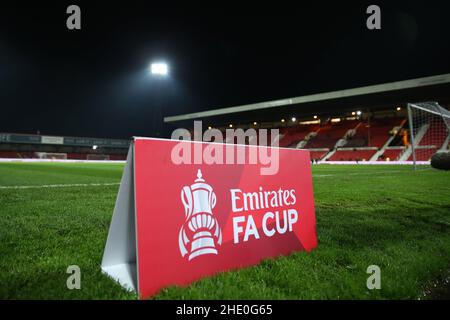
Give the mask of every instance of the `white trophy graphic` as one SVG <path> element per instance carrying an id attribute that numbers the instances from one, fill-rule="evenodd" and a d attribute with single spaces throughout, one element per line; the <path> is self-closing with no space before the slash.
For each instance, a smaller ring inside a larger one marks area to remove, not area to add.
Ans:
<path id="1" fill-rule="evenodd" d="M 222 234 L 217 220 L 213 215 L 212 210 L 216 204 L 216 196 L 211 186 L 206 183 L 202 176 L 200 168 L 197 174 L 197 178 L 192 186 L 184 186 L 181 192 L 181 199 L 185 209 L 185 223 L 181 228 L 179 234 L 179 246 L 182 257 L 189 253 L 189 260 L 202 255 L 209 254 L 219 254 L 215 245 L 220 245 L 222 241 Z M 192 237 L 187 235 L 192 233 Z M 184 227 L 187 226 L 188 230 Z"/>

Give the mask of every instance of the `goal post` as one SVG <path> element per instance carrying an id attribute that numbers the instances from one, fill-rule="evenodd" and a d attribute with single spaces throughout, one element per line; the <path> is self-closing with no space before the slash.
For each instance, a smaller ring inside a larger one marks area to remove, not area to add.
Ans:
<path id="1" fill-rule="evenodd" d="M 431 158 L 435 153 L 449 150 L 450 138 L 450 111 L 436 102 L 423 102 L 419 103 L 408 103 L 407 107 L 408 111 L 408 118 L 410 137 L 409 145 L 402 160 L 412 161 L 414 170 L 420 168 L 419 164 L 429 164 Z"/>
<path id="2" fill-rule="evenodd" d="M 42 152 L 37 152 L 34 154 L 38 157 L 37 158 L 42 159 L 61 160 L 67 160 L 67 153 L 60 153 Z"/>

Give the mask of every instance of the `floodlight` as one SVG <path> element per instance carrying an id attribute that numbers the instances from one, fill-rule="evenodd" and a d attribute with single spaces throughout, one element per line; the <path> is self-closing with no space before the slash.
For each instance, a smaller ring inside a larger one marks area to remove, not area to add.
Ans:
<path id="1" fill-rule="evenodd" d="M 159 63 L 152 63 L 150 67 L 150 70 L 151 74 L 155 75 L 164 76 L 168 74 L 168 65 L 165 63 L 157 62 Z"/>
<path id="2" fill-rule="evenodd" d="M 99 147 L 97 145 L 93 145 L 92 148 L 94 150 L 95 150 Z"/>

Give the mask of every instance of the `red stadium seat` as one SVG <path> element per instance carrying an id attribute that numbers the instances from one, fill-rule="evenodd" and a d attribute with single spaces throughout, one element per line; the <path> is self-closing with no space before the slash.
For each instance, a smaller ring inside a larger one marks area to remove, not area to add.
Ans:
<path id="1" fill-rule="evenodd" d="M 297 127 L 285 128 L 280 132 L 284 135 L 283 136 L 279 142 L 279 146 L 282 147 L 295 147 L 300 141 L 304 140 L 307 135 L 311 132 L 315 131 L 318 129 L 318 125 L 301 125 Z"/>
<path id="2" fill-rule="evenodd" d="M 339 139 L 343 138 L 346 133 L 351 129 L 355 128 L 358 123 L 357 121 L 343 121 L 335 124 L 329 124 L 324 126 L 319 129 L 317 136 L 311 138 L 306 145 L 306 148 L 334 148 L 334 147 Z"/>
<path id="3" fill-rule="evenodd" d="M 354 150 L 342 150 L 338 149 L 329 159 L 331 161 L 363 161 L 361 160 L 369 161 L 370 159 L 377 151 L 376 149 Z"/>
<path id="4" fill-rule="evenodd" d="M 20 158 L 19 154 L 15 151 L 0 151 L 0 158 Z"/>
<path id="5" fill-rule="evenodd" d="M 372 119 L 370 122 L 370 144 L 369 141 L 369 127 L 367 122 L 363 122 L 357 129 L 355 135 L 351 138 L 346 146 L 353 147 L 361 146 L 375 147 L 379 148 L 383 147 L 390 137 L 391 137 L 390 132 L 395 126 L 398 126 L 406 119 L 397 117 L 396 118 L 376 119 Z M 363 141 L 362 143 L 356 144 L 352 143 L 352 140 Z"/>
<path id="6" fill-rule="evenodd" d="M 432 144 L 437 147 L 441 147 L 445 140 L 447 136 L 447 128 L 445 124 L 441 121 L 432 121 L 425 134 L 419 143 L 420 146 L 432 145 Z"/>
<path id="7" fill-rule="evenodd" d="M 437 149 L 438 148 L 419 148 L 421 149 L 416 149 L 416 160 L 419 161 L 429 161 L 434 153 L 436 153 Z M 408 159 L 409 161 L 413 161 L 413 156 L 412 153 Z"/>
<path id="8" fill-rule="evenodd" d="M 310 159 L 313 160 L 320 160 L 330 151 L 316 151 L 310 150 Z"/>
<path id="9" fill-rule="evenodd" d="M 397 161 L 400 155 L 403 153 L 404 149 L 396 148 L 398 149 L 385 149 L 385 150 L 382 156 L 383 156 L 383 158 L 379 160 L 385 160 L 389 158 L 390 161 Z"/>

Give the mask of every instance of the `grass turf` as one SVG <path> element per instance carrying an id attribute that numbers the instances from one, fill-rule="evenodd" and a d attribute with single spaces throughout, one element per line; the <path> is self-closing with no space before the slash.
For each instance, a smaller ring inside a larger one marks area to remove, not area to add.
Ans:
<path id="1" fill-rule="evenodd" d="M 154 299 L 411 299 L 435 297 L 434 284 L 448 278 L 450 266 L 450 173 L 430 169 L 413 172 L 410 167 L 390 166 L 343 166 L 322 165 L 313 167 L 314 185 L 319 246 L 311 253 L 298 252 L 286 257 L 262 261 L 259 265 L 237 271 L 223 273 L 204 279 L 184 288 L 174 287 L 162 290 Z M 65 184 L 110 184 L 120 181 L 123 166 L 118 164 L 2 163 L 0 169 L 0 299 L 135 299 L 136 295 L 125 290 L 100 272 L 101 258 L 119 185 L 55 187 L 51 188 L 2 188 L 2 186 L 31 186 Z M 66 270 L 69 265 L 78 265 L 81 269 L 81 290 L 67 290 L 66 285 L 67 275 Z M 367 267 L 374 264 L 381 268 L 381 290 L 367 290 Z M 440 289 L 438 295 L 448 295 L 448 288 Z"/>

